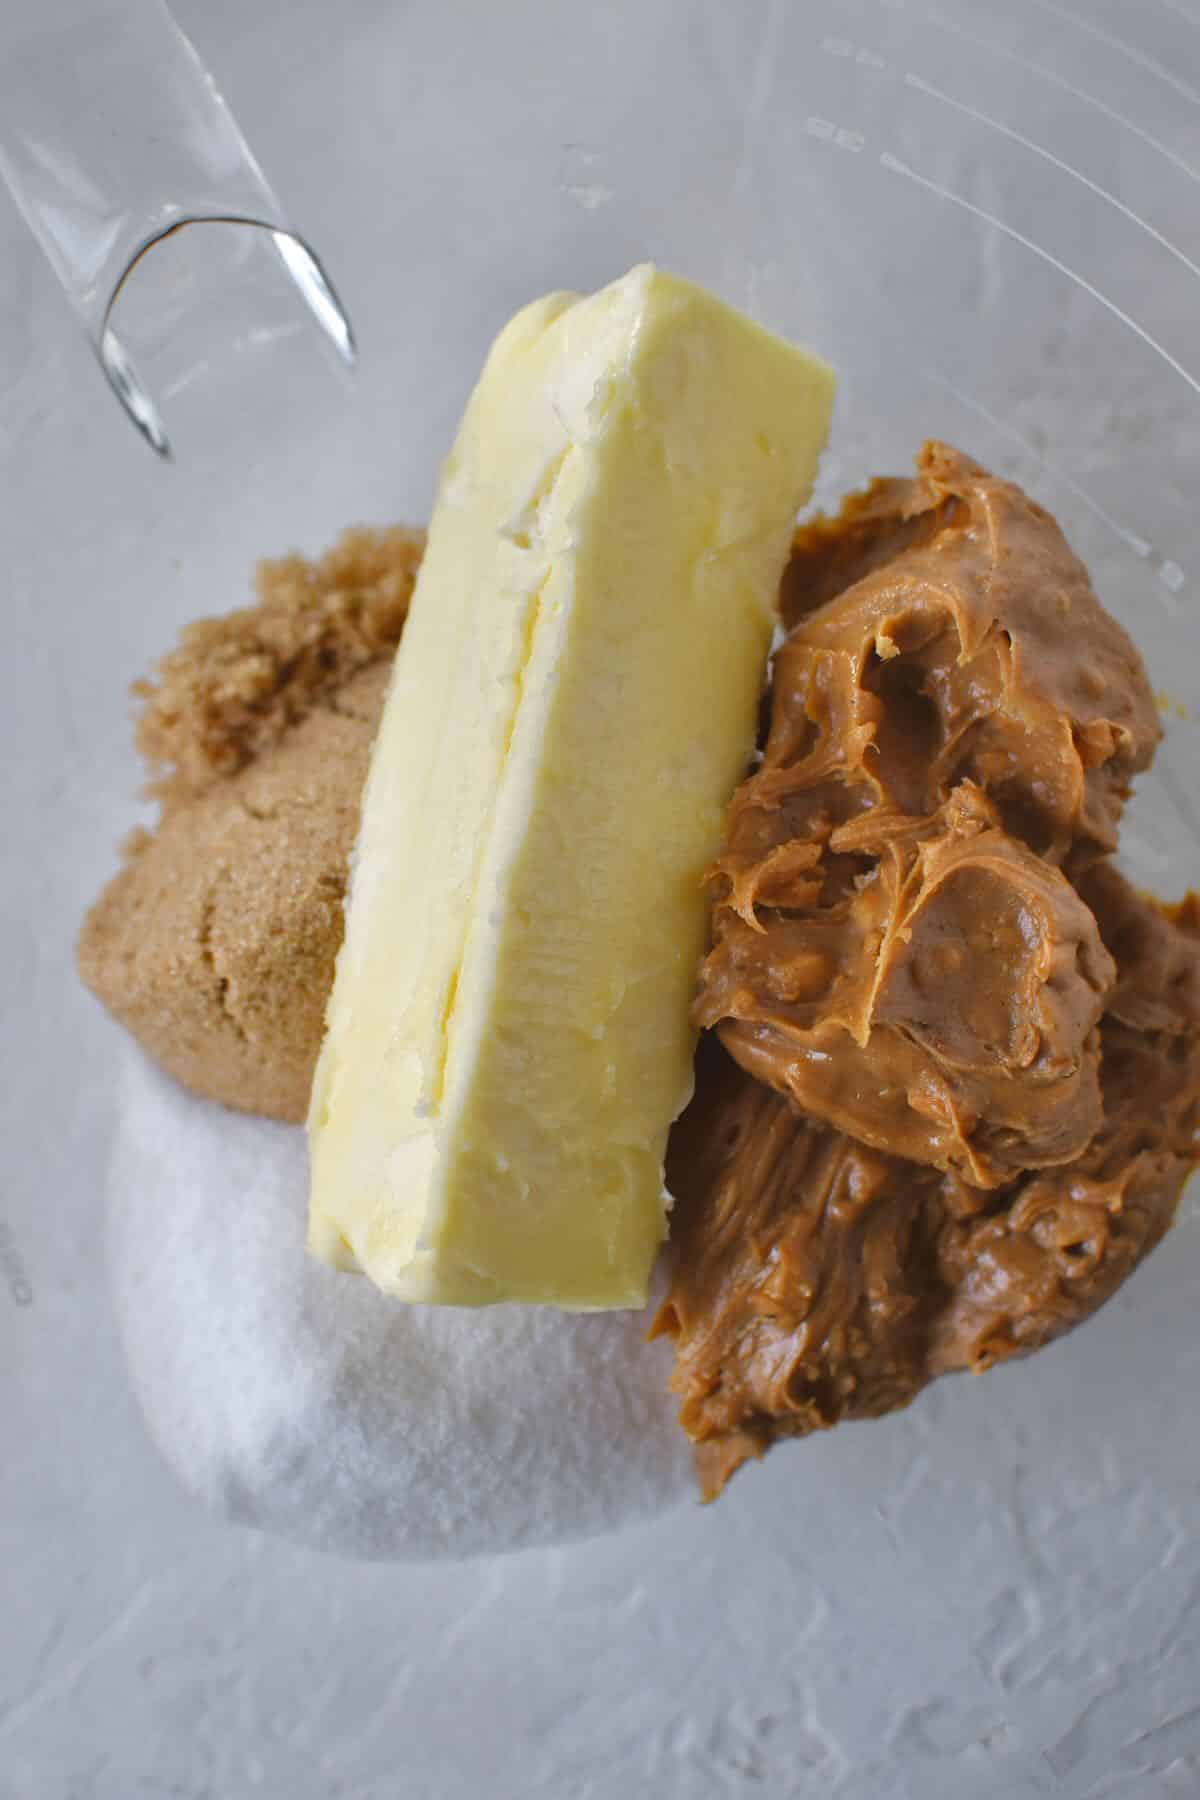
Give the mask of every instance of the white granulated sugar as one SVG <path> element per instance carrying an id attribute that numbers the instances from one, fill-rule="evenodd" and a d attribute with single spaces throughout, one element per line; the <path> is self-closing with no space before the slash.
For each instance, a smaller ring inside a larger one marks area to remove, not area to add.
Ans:
<path id="1" fill-rule="evenodd" d="M 234 1114 L 186 1094 L 131 1049 L 125 1052 L 117 1139 L 110 1174 L 110 1257 L 116 1309 L 133 1382 L 153 1438 L 186 1486 L 225 1516 L 330 1552 L 382 1560 L 453 1558 L 563 1542 L 617 1529 L 687 1498 L 693 1490 L 688 1450 L 665 1385 L 671 1357 L 665 1345 L 644 1343 L 647 1314 L 576 1315 L 510 1306 L 477 1311 L 409 1306 L 384 1298 L 363 1279 L 316 1264 L 304 1251 L 308 1159 L 302 1130 Z"/>

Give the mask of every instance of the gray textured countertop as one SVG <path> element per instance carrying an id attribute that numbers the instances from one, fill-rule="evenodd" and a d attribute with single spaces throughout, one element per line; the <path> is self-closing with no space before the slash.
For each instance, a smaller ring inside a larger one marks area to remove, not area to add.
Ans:
<path id="1" fill-rule="evenodd" d="M 1191 566 L 1197 554 L 1200 17 L 1181 4 L 946 5 L 950 30 L 905 4 L 552 6 L 189 3 L 178 8 L 292 210 L 335 271 L 364 345 L 357 377 L 339 377 L 263 288 L 232 289 L 220 331 L 147 357 L 177 440 L 177 466 L 158 466 L 120 417 L 37 250 L 0 194 L 0 518 L 6 582 L 3 1177 L 0 1199 L 0 1545 L 0 1797 L 4 1800 L 392 1800 L 604 1800 L 836 1795 L 852 1800 L 1157 1800 L 1200 1793 L 1200 1331 L 1200 1225 L 1192 1214 L 1098 1320 L 1032 1362 L 929 1391 L 908 1414 L 783 1450 L 737 1479 L 724 1501 L 582 1547 L 430 1569 L 341 1564 L 212 1520 L 178 1490 L 150 1447 L 128 1390 L 107 1297 L 102 1186 L 114 1091 L 115 1033 L 72 978 L 71 934 L 136 815 L 125 689 L 192 615 L 237 604 L 256 555 L 323 544 L 351 519 L 423 518 L 441 453 L 487 341 L 516 303 L 545 287 L 596 285 L 645 255 L 681 268 L 825 351 L 844 373 L 827 486 L 905 461 L 924 432 L 941 432 L 1026 482 L 1063 518 L 1108 601 L 1144 643 L 1156 682 L 1191 710 L 1200 690 Z M 1133 871 L 1170 892 L 1200 877 L 1194 723 L 1177 717 L 1126 839 Z"/>

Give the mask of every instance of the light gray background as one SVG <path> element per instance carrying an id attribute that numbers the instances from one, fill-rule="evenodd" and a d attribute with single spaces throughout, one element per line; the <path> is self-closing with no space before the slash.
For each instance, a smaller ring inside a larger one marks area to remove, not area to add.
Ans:
<path id="1" fill-rule="evenodd" d="M 701 279 L 832 357 L 844 376 L 826 488 L 905 461 L 924 432 L 940 431 L 1027 482 L 1059 513 L 1174 703 L 1198 699 L 1194 585 L 1200 409 L 1200 0 L 982 1 L 571 5 L 189 0 L 177 7 L 276 183 L 337 274 L 364 346 L 358 377 L 338 379 L 254 256 L 192 245 L 160 279 L 188 304 L 174 342 L 133 320 L 180 454 L 176 468 L 157 467 L 110 401 L 48 270 L 0 195 L 0 526 L 4 551 L 4 1013 L 0 1513 L 0 1797 L 11 1800 L 553 1796 L 555 1800 L 833 1795 L 863 1800 L 1200 1794 L 1199 1227 L 1191 1216 L 1099 1320 L 1031 1363 L 929 1392 L 907 1415 L 784 1450 L 739 1479 L 723 1502 L 582 1548 L 427 1570 L 344 1565 L 220 1524 L 188 1503 L 156 1461 L 128 1395 L 106 1295 L 101 1184 L 111 1117 L 115 1034 L 72 978 L 71 933 L 136 814 L 125 688 L 192 615 L 238 603 L 255 556 L 292 545 L 316 550 L 349 520 L 424 517 L 437 464 L 487 341 L 516 304 L 545 287 L 596 285 L 648 256 Z M 1195 725 L 1178 718 L 1126 838 L 1131 868 L 1166 892 L 1200 878 Z"/>

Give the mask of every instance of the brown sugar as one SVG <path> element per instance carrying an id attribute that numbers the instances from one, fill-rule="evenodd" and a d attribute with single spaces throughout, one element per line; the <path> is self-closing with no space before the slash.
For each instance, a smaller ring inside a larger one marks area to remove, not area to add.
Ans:
<path id="1" fill-rule="evenodd" d="M 185 628 L 179 645 L 162 660 L 153 676 L 135 684 L 133 692 L 143 703 L 136 731 L 136 745 L 156 777 L 156 789 L 168 804 L 230 776 L 268 749 L 317 705 L 333 696 L 355 673 L 393 651 L 402 631 L 424 546 L 424 532 L 398 527 L 380 530 L 359 527 L 346 531 L 329 551 L 313 562 L 295 554 L 260 563 L 255 575 L 256 605 L 230 614 L 198 620 Z"/>
<path id="2" fill-rule="evenodd" d="M 83 981 L 158 1062 L 191 1090 L 241 1110 L 297 1122 L 303 1119 L 342 927 L 347 862 L 358 824 L 359 799 L 390 669 L 423 547 L 421 534 L 398 528 L 387 531 L 354 530 L 314 564 L 295 556 L 260 565 L 257 607 L 190 625 L 181 643 L 135 691 L 144 703 L 136 734 L 163 804 L 158 828 L 132 839 L 123 865 L 89 912 L 78 940 L 78 964 Z"/>

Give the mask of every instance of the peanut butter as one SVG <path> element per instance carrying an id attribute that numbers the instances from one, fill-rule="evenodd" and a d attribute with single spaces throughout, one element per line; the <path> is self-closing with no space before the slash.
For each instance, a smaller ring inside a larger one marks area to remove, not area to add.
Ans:
<path id="1" fill-rule="evenodd" d="M 675 1382 L 707 1495 L 774 1440 L 903 1407 L 933 1377 L 1037 1349 L 1103 1304 L 1168 1227 L 1195 1156 L 1200 1080 L 1200 936 L 1194 899 L 1171 911 L 1137 895 L 1109 860 L 1132 777 L 1150 763 L 1160 732 L 1138 651 L 1101 607 L 1052 518 L 1018 491 L 942 445 L 928 444 L 913 482 L 882 481 L 800 534 L 782 597 L 789 635 L 776 656 L 764 756 L 731 803 L 714 880 L 713 947 L 703 969 L 696 1017 L 721 1039 L 702 1046 L 695 1099 L 671 1139 L 672 1285 L 655 1324 L 677 1347 Z"/>

